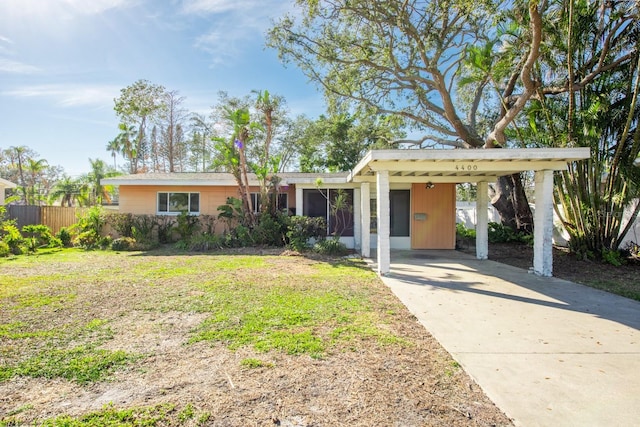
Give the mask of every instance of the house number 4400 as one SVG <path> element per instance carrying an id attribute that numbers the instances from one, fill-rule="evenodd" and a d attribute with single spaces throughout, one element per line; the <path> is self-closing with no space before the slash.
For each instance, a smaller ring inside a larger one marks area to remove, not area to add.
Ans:
<path id="1" fill-rule="evenodd" d="M 456 165 L 455 168 L 458 171 L 475 171 L 479 168 L 478 167 L 477 165 L 466 165 L 462 164 L 464 165 Z"/>

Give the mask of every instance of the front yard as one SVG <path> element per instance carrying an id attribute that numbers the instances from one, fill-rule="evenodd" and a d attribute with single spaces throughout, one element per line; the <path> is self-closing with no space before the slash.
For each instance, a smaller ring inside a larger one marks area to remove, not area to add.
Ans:
<path id="1" fill-rule="evenodd" d="M 48 425 L 210 425 L 221 426 L 276 425 L 302 426 L 319 425 L 447 425 L 510 425 L 509 421 L 368 268 L 359 261 L 316 259 L 275 254 L 253 255 L 238 253 L 196 255 L 165 248 L 146 253 L 86 252 L 75 250 L 57 250 L 0 261 L 0 426 L 27 424 Z"/>

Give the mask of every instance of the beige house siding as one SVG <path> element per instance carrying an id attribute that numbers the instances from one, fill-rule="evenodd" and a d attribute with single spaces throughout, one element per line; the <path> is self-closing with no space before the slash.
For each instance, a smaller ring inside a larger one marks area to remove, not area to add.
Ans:
<path id="1" fill-rule="evenodd" d="M 156 215 L 157 211 L 157 192 L 195 192 L 200 194 L 200 214 L 217 216 L 220 212 L 216 209 L 220 206 L 224 205 L 229 197 L 239 197 L 238 186 L 232 186 L 155 186 L 141 185 L 137 186 L 129 185 L 120 185 L 119 204 L 119 212 L 123 213 Z M 287 191 L 289 208 L 295 208 L 295 187 L 290 185 Z M 250 192 L 259 192 L 259 187 L 250 187 Z"/>

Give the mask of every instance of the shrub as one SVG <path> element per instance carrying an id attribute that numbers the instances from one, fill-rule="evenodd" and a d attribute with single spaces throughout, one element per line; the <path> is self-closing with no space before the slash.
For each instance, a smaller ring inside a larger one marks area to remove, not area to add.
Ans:
<path id="1" fill-rule="evenodd" d="M 533 244 L 533 235 L 520 232 L 515 232 L 511 227 L 494 222 L 488 222 L 488 239 L 490 243 L 500 243 L 517 242 L 529 244 Z"/>
<path id="2" fill-rule="evenodd" d="M 49 247 L 61 246 L 61 242 L 52 235 L 49 227 L 41 224 L 37 225 L 26 225 L 22 227 L 22 233 L 28 248 L 31 252 L 35 252 L 38 248 L 50 246 Z"/>
<path id="3" fill-rule="evenodd" d="M 337 239 L 333 238 L 320 241 L 315 244 L 313 248 L 314 252 L 318 253 L 322 255 L 341 256 L 347 255 L 349 251 L 348 250 L 345 244 L 344 244 Z"/>
<path id="4" fill-rule="evenodd" d="M 159 243 L 169 243 L 173 241 L 172 236 L 173 231 L 175 223 L 174 217 L 164 215 L 160 216 L 157 216 L 155 222 L 157 229 L 157 238 Z"/>
<path id="5" fill-rule="evenodd" d="M 6 257 L 10 255 L 11 253 L 11 251 L 8 244 L 5 242 L 1 240 L 0 241 L 0 257 Z"/>
<path id="6" fill-rule="evenodd" d="M 131 237 L 121 237 L 116 239 L 111 242 L 111 249 L 115 251 L 124 251 L 135 250 L 136 246 L 136 240 Z"/>
<path id="7" fill-rule="evenodd" d="M 620 251 L 617 250 L 603 249 L 601 255 L 604 262 L 612 265 L 618 267 L 624 264 L 625 261 Z"/>
<path id="8" fill-rule="evenodd" d="M 280 246 L 284 246 L 289 222 L 289 218 L 286 214 L 278 212 L 279 213 L 271 214 L 266 212 L 259 215 L 257 224 L 253 231 L 253 237 L 254 243 L 259 245 Z"/>
<path id="9" fill-rule="evenodd" d="M 322 240 L 326 238 L 326 223 L 324 219 L 320 217 L 314 218 L 303 216 L 294 216 L 289 218 L 289 226 L 286 235 L 288 239 L 288 245 L 294 250 L 299 251 L 303 251 L 309 248 L 309 243 L 311 239 Z"/>
<path id="10" fill-rule="evenodd" d="M 60 242 L 62 247 L 67 247 L 71 246 L 72 242 L 72 237 L 70 231 L 66 227 L 62 227 L 56 235 L 56 237 Z"/>
<path id="11" fill-rule="evenodd" d="M 85 215 L 80 217 L 77 223 L 72 226 L 74 228 L 78 231 L 78 234 L 74 240 L 74 243 L 85 249 L 105 248 L 109 246 L 110 242 L 110 238 L 105 238 L 101 236 L 102 229 L 106 223 L 106 218 L 103 209 L 99 206 L 95 206 L 90 208 Z"/>
<path id="12" fill-rule="evenodd" d="M 222 249 L 225 245 L 225 241 L 224 237 L 212 234 L 207 233 L 203 233 L 192 237 L 188 244 L 185 248 L 190 251 L 203 252 L 216 249 Z"/>
<path id="13" fill-rule="evenodd" d="M 180 236 L 180 240 L 187 242 L 191 239 L 198 230 L 200 226 L 200 223 L 198 217 L 193 215 L 189 215 L 187 212 L 181 212 L 176 218 L 176 223 L 175 230 L 178 234 Z"/>
<path id="14" fill-rule="evenodd" d="M 460 223 L 456 223 L 456 234 L 457 234 L 459 238 L 466 239 L 475 239 L 476 237 L 476 230 L 471 228 L 467 228 L 464 224 Z"/>
<path id="15" fill-rule="evenodd" d="M 114 213 L 107 216 L 107 221 L 113 228 L 117 232 L 119 236 L 124 237 L 133 237 L 133 230 L 136 224 L 136 219 L 134 215 L 129 213 L 123 214 L 118 213 Z"/>
<path id="16" fill-rule="evenodd" d="M 153 242 L 153 231 L 157 224 L 154 216 L 146 215 L 137 215 L 132 218 L 131 235 L 137 242 Z"/>
<path id="17" fill-rule="evenodd" d="M 5 222 L 2 226 L 1 233 L 2 231 L 2 240 L 6 243 L 9 248 L 10 252 L 16 255 L 21 255 L 24 251 L 25 241 L 22 235 L 17 227 L 13 223 L 9 222 Z"/>

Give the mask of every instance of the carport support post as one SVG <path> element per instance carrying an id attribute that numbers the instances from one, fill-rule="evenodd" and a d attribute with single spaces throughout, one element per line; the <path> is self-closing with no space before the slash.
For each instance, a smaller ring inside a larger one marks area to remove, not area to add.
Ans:
<path id="1" fill-rule="evenodd" d="M 377 188 L 377 274 L 384 275 L 390 272 L 390 206 L 389 183 L 389 172 L 385 170 L 376 172 Z"/>
<path id="2" fill-rule="evenodd" d="M 553 258 L 552 251 L 553 223 L 553 171 L 549 170 L 535 171 L 535 203 L 534 226 L 534 245 L 533 270 L 535 274 L 548 277 L 552 275 L 552 262 Z"/>
<path id="3" fill-rule="evenodd" d="M 476 253 L 477 259 L 484 260 L 488 259 L 488 202 L 489 198 L 488 193 L 488 183 L 481 181 L 477 183 L 476 221 Z"/>
<path id="4" fill-rule="evenodd" d="M 362 257 L 369 258 L 370 256 L 370 184 L 367 182 L 362 182 L 360 190 L 360 196 L 361 206 L 360 210 L 361 216 L 361 253 Z"/>

